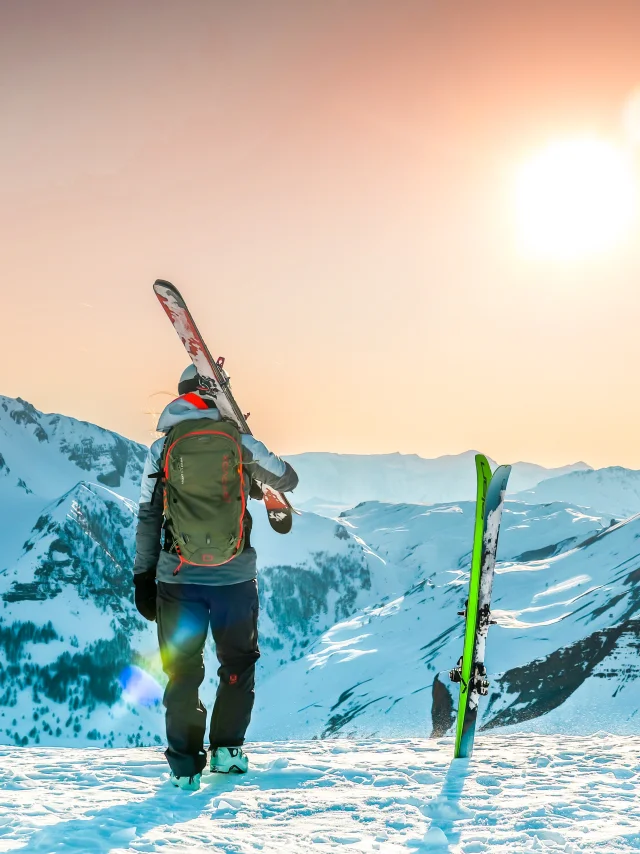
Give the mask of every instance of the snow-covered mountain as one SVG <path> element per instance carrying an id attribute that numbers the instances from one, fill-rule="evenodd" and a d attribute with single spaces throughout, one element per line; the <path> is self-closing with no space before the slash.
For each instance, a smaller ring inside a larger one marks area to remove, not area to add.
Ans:
<path id="1" fill-rule="evenodd" d="M 300 476 L 300 485 L 296 493 L 296 503 L 301 508 L 331 516 L 363 501 L 381 501 L 391 503 L 433 504 L 475 499 L 476 482 L 474 460 L 475 450 L 460 454 L 428 459 L 412 454 L 361 455 L 324 453 L 306 453 L 287 457 Z M 589 466 L 581 462 L 555 469 L 548 469 L 532 463 L 518 462 L 513 467 L 509 486 L 510 494 L 532 488 L 546 478 L 563 475 L 569 472 L 589 470 Z"/>
<path id="2" fill-rule="evenodd" d="M 103 429 L 61 416 L 41 414 L 25 401 L 0 398 L 0 452 L 2 459 L 0 506 L 6 525 L 0 577 L 0 741 L 23 744 L 54 740 L 66 743 L 85 741 L 108 745 L 159 742 L 162 728 L 158 704 L 163 679 L 158 658 L 155 627 L 139 617 L 132 603 L 131 567 L 133 562 L 136 503 L 145 448 Z M 371 574 L 372 557 L 334 521 L 308 514 L 297 520 L 294 533 L 284 539 L 272 533 L 261 505 L 255 504 L 253 538 L 259 548 L 263 605 L 260 628 L 265 660 L 263 674 L 300 655 L 311 640 L 396 583 L 394 568 Z M 208 650 L 210 684 L 214 683 L 216 668 L 212 651 Z"/>
<path id="3" fill-rule="evenodd" d="M 105 744 L 147 743 L 151 738 L 159 740 L 160 720 L 156 707 L 162 682 L 154 626 L 141 619 L 131 601 L 131 570 L 134 552 L 135 504 L 103 486 L 81 482 L 42 510 L 23 545 L 20 556 L 0 575 L 0 594 L 5 602 L 0 617 L 0 646 L 4 646 L 5 665 L 0 665 L 0 708 L 1 739 L 26 744 L 52 735 L 65 742 L 80 736 Z M 301 654 L 309 641 L 395 583 L 388 570 L 372 578 L 370 556 L 330 520 L 307 515 L 300 520 L 294 535 L 275 542 L 263 512 L 256 514 L 254 541 L 266 543 L 260 550 L 263 608 L 260 628 L 262 649 L 269 652 L 263 674 Z M 217 667 L 209 649 L 209 682 L 213 684 Z"/>
<path id="4" fill-rule="evenodd" d="M 594 470 L 575 471 L 545 480 L 533 488 L 520 491 L 517 496 L 525 501 L 536 504 L 552 501 L 562 501 L 605 512 L 620 519 L 626 518 L 640 512 L 640 471 L 615 466 Z"/>
<path id="5" fill-rule="evenodd" d="M 492 692 L 481 708 L 481 724 L 485 729 L 509 725 L 546 731 L 637 731 L 637 710 L 640 704 L 640 517 L 612 525 L 608 517 L 589 516 L 565 504 L 533 506 L 509 500 L 505 508 L 498 570 L 494 588 L 493 615 L 499 624 L 490 631 L 486 664 L 492 677 Z M 322 635 L 303 658 L 269 679 L 259 695 L 256 734 L 262 738 L 294 734 L 298 737 L 364 734 L 391 737 L 426 729 L 439 736 L 450 730 L 456 699 L 446 675 L 462 651 L 463 623 L 456 615 L 466 599 L 473 504 L 462 503 L 428 508 L 404 505 L 365 504 L 344 514 L 345 527 L 388 563 L 414 570 L 414 584 L 363 609 Z M 276 703 L 286 686 L 290 701 L 286 706 Z"/>
<path id="6" fill-rule="evenodd" d="M 0 581 L 0 742 L 15 744 L 157 745 L 163 741 L 162 684 L 154 625 L 145 622 L 133 607 L 131 582 L 137 491 L 145 448 L 105 430 L 64 417 L 43 415 L 23 401 L 0 398 L 0 506 L 6 526 Z M 281 538 L 270 530 L 261 504 L 252 503 L 262 602 L 258 699 L 251 737 L 273 739 L 380 733 L 408 736 L 447 732 L 457 698 L 445 676 L 462 652 L 462 621 L 455 615 L 464 602 L 473 520 L 472 502 L 453 501 L 433 505 L 362 503 L 336 520 L 308 513 L 296 518 L 292 534 Z M 483 725 L 574 731 L 599 728 L 628 732 L 640 700 L 637 659 L 640 520 L 613 525 L 611 516 L 556 501 L 540 505 L 510 500 L 505 512 L 494 604 L 499 625 L 491 630 L 488 650 L 493 692 L 483 706 Z M 216 679 L 214 653 L 208 648 L 204 700 L 211 703 Z M 583 697 L 596 700 L 585 719 Z M 474 477 L 472 455 L 466 460 Z"/>
<path id="7" fill-rule="evenodd" d="M 59 495 L 80 479 L 94 480 L 107 487 L 116 489 L 125 497 L 137 499 L 146 448 L 117 434 L 91 424 L 60 415 L 41 413 L 25 401 L 0 396 L 0 495 L 5 498 L 7 489 L 17 487 L 27 494 L 36 494 L 43 498 L 51 499 Z"/>
<path id="8" fill-rule="evenodd" d="M 2 566 L 7 566 L 16 559 L 31 527 L 47 504 L 57 499 L 84 480 L 117 490 L 119 495 L 129 499 L 137 500 L 146 448 L 121 436 L 91 424 L 63 416 L 42 414 L 26 401 L 0 396 L 0 505 L 2 509 L 3 531 Z"/>

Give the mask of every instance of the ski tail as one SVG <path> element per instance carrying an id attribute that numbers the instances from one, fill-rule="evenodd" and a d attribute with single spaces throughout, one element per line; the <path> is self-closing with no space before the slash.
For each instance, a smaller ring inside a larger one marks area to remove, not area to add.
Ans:
<path id="1" fill-rule="evenodd" d="M 274 531 L 281 534 L 286 534 L 292 529 L 292 513 L 299 515 L 301 512 L 291 507 L 285 495 L 274 490 L 265 484 L 262 484 L 263 498 L 267 513 L 269 522 Z"/>
<path id="2" fill-rule="evenodd" d="M 484 455 L 478 453 L 475 458 L 477 481 L 477 492 L 469 590 L 466 613 L 464 644 L 461 668 L 460 690 L 456 729 L 455 758 L 461 757 L 461 746 L 469 692 L 469 683 L 472 671 L 477 619 L 483 539 L 486 496 L 492 476 L 488 461 Z"/>

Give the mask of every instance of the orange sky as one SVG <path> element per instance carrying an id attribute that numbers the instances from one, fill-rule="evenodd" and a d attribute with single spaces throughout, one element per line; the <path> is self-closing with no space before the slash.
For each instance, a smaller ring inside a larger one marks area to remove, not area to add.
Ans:
<path id="1" fill-rule="evenodd" d="M 186 363 L 183 350 L 150 291 L 155 277 L 169 278 L 183 291 L 215 355 L 225 354 L 236 394 L 257 435 L 278 451 L 417 452 L 427 457 L 477 448 L 504 462 L 527 459 L 551 465 L 583 459 L 594 465 L 621 464 L 640 468 L 638 369 L 640 365 L 640 251 L 636 232 L 602 258 L 562 263 L 525 260 L 516 251 L 511 190 L 517 165 L 546 141 L 587 132 L 621 140 L 623 106 L 640 81 L 640 3 L 539 0 L 535 3 L 404 0 L 305 1 L 119 0 L 101 4 L 70 0 L 0 3 L 0 253 L 4 315 L 0 345 L 0 393 L 27 398 L 41 409 L 71 414 L 148 442 L 157 412 Z"/>

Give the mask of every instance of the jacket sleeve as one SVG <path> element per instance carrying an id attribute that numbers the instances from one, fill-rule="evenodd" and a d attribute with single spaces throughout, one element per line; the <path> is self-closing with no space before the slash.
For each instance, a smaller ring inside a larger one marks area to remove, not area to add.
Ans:
<path id="1" fill-rule="evenodd" d="M 253 478 L 280 492 L 290 492 L 298 485 L 298 476 L 292 466 L 267 449 L 265 445 L 250 434 L 243 434 L 241 439 L 245 454 L 244 463 Z"/>
<path id="2" fill-rule="evenodd" d="M 163 520 L 163 512 L 162 489 L 158 479 L 148 477 L 159 471 L 163 439 L 151 445 L 143 470 L 136 536 L 136 553 L 134 565 L 134 575 L 151 571 L 155 571 L 161 550 L 161 535 Z"/>

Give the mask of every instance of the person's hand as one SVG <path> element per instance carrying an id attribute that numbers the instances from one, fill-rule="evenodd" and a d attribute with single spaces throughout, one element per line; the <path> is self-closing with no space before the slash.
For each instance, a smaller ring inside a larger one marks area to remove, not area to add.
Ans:
<path id="1" fill-rule="evenodd" d="M 157 616 L 156 599 L 156 574 L 154 569 L 143 573 L 134 574 L 135 598 L 135 604 L 138 611 L 144 618 L 150 621 L 155 621 Z"/>
<path id="2" fill-rule="evenodd" d="M 249 498 L 256 500 L 262 500 L 264 496 L 261 485 L 256 481 L 252 478 L 249 494 Z"/>

